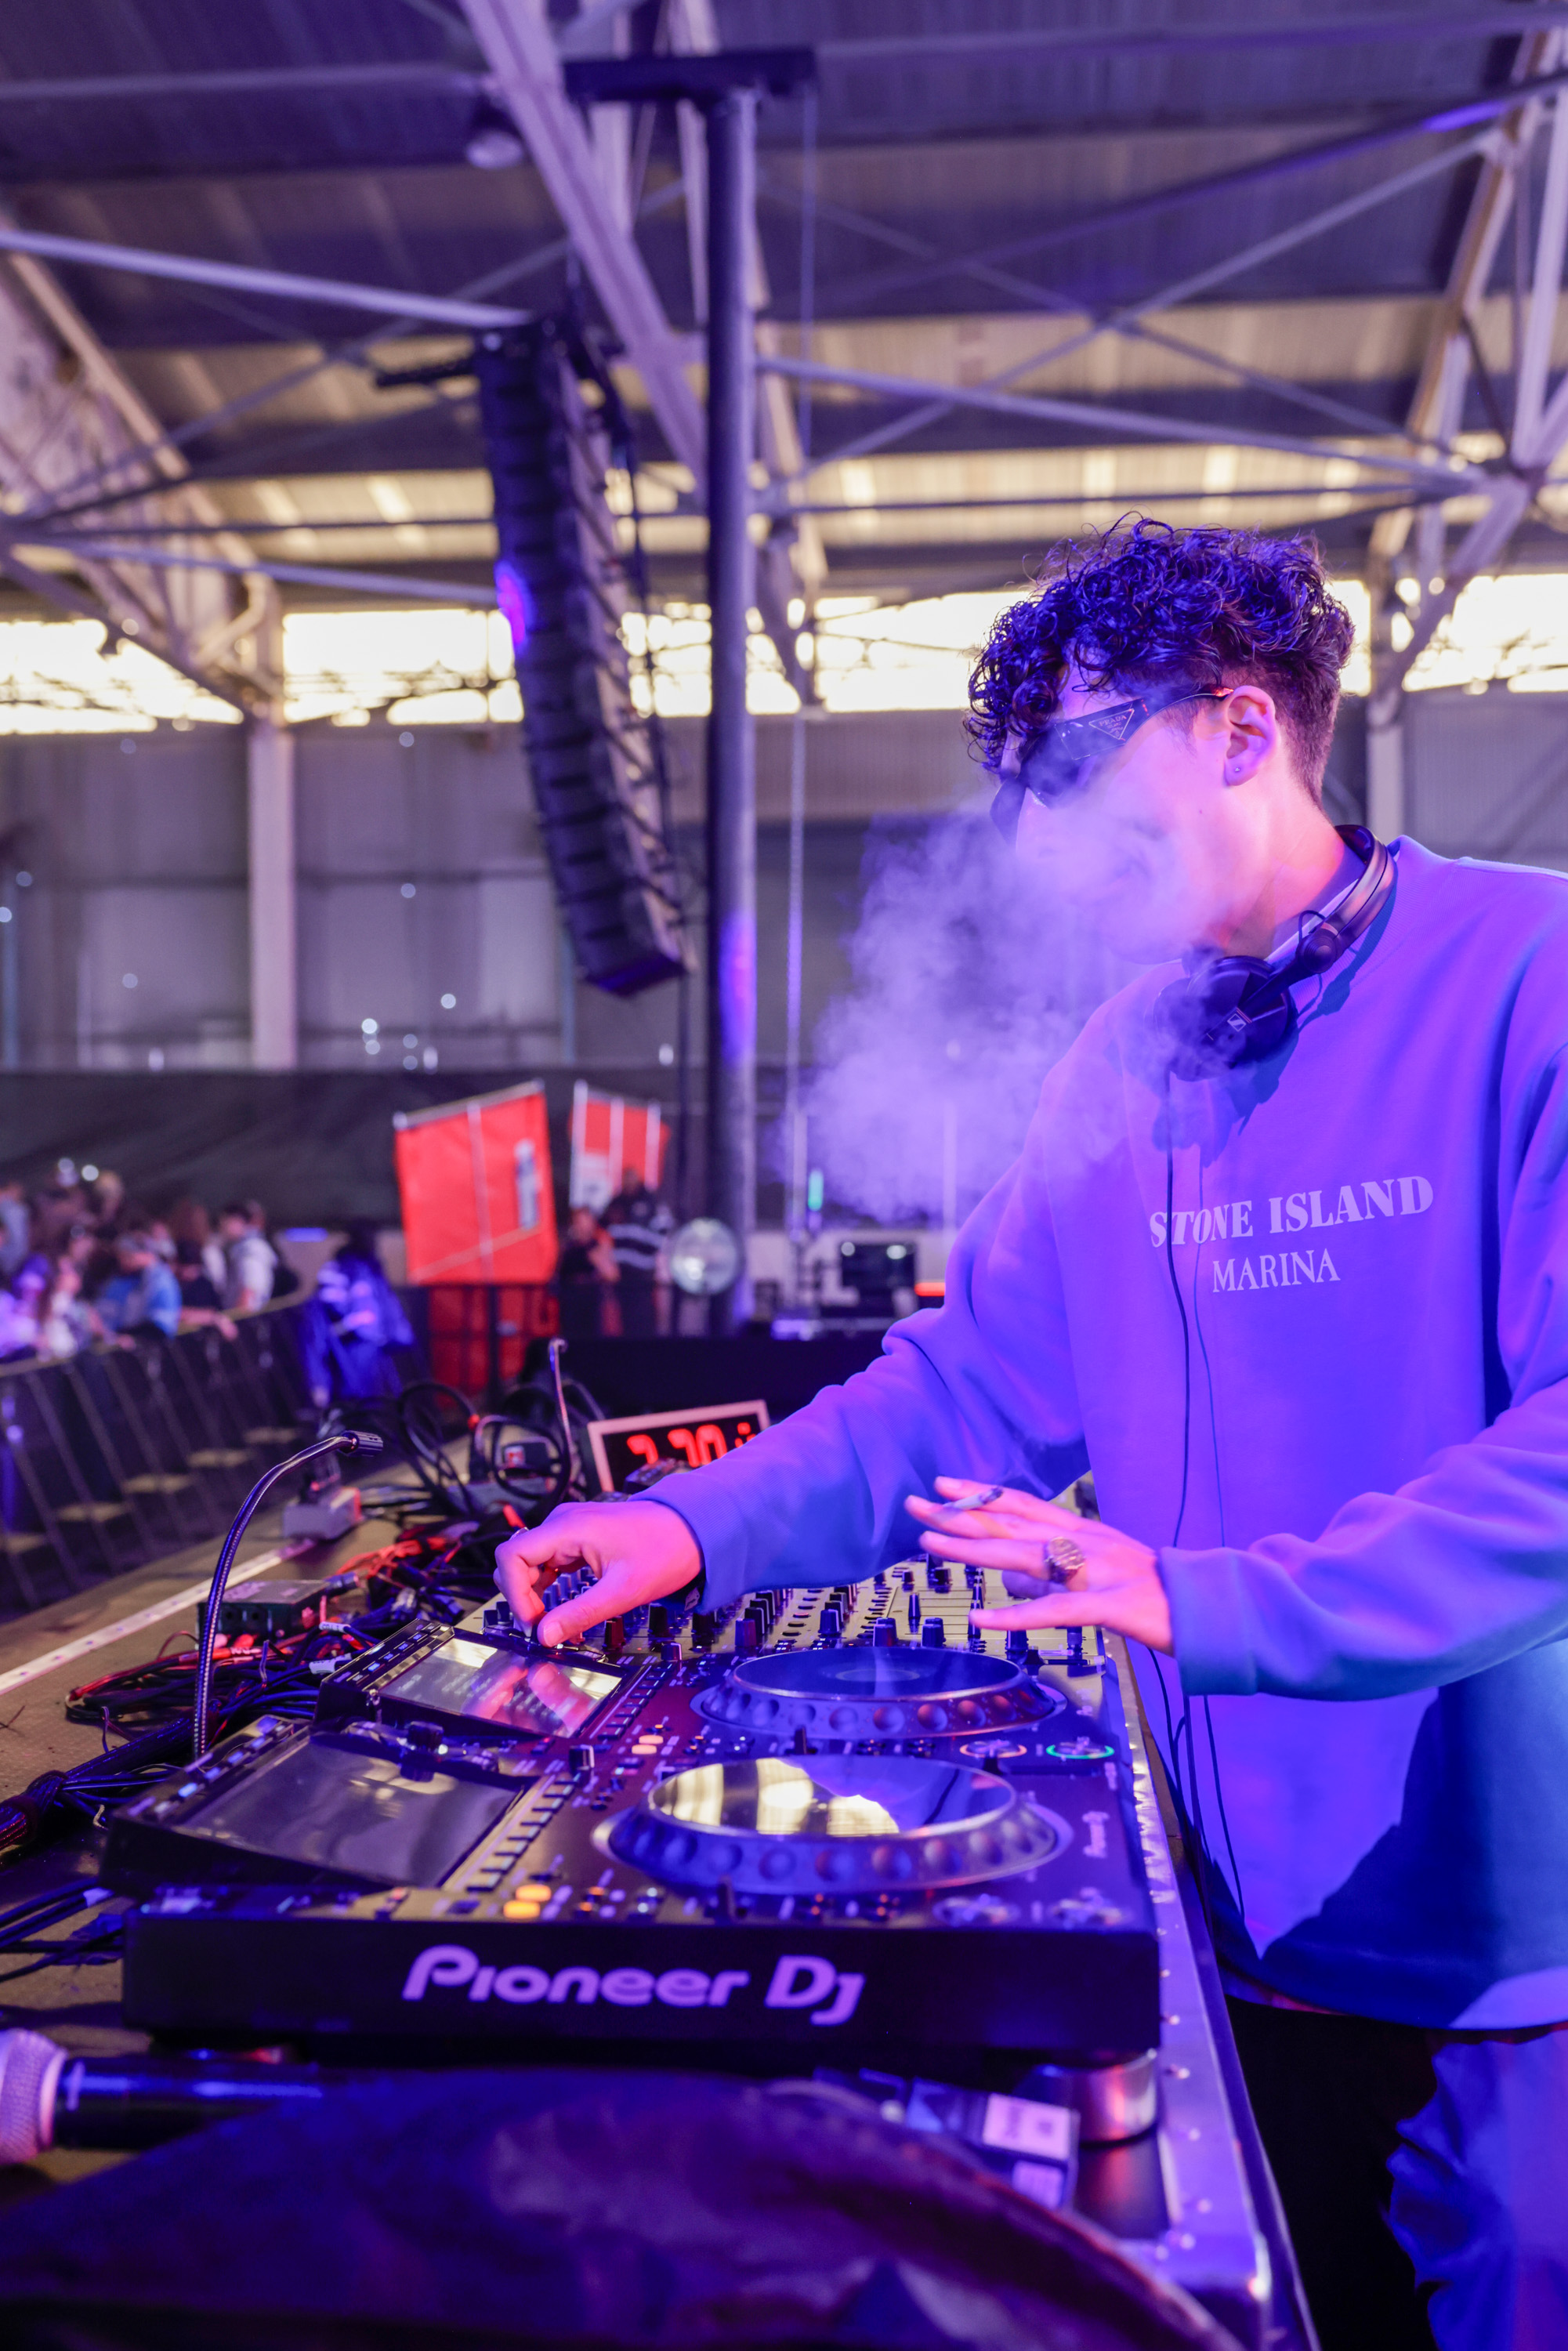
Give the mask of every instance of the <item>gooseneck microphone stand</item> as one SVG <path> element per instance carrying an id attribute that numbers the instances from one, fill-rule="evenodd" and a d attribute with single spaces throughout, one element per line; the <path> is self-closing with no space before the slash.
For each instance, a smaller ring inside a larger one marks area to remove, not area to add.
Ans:
<path id="1" fill-rule="evenodd" d="M 208 1595 L 198 1655 L 193 1719 L 193 1760 L 198 1760 L 208 1750 L 211 1693 L 221 1604 L 238 1545 L 261 1502 L 275 1486 L 290 1472 L 328 1453 L 375 1453 L 384 1449 L 382 1437 L 365 1431 L 342 1429 L 319 1440 L 274 1466 L 255 1484 L 231 1526 L 217 1562 Z"/>

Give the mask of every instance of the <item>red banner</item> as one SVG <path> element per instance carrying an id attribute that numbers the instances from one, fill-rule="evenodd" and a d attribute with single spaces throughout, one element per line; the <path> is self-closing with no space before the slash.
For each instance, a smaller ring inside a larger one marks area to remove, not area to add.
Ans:
<path id="1" fill-rule="evenodd" d="M 543 1085 L 536 1081 L 396 1118 L 395 1151 L 410 1283 L 544 1283 L 554 1273 L 558 1247 L 546 1099 Z"/>
<path id="2" fill-rule="evenodd" d="M 659 1103 L 634 1101 L 601 1092 L 580 1079 L 574 1087 L 569 1197 L 571 1207 L 585 1206 L 598 1213 L 621 1191 L 628 1173 L 636 1172 L 652 1191 L 660 1189 L 669 1128 Z"/>

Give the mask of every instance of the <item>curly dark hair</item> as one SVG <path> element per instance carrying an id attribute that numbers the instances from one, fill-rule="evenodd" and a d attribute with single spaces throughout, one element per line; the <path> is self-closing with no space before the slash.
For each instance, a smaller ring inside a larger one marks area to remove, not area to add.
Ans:
<path id="1" fill-rule="evenodd" d="M 997 768 L 1009 731 L 1038 731 L 1053 714 L 1070 660 L 1091 686 L 1129 689 L 1183 684 L 1202 687 L 1255 682 L 1273 695 L 1301 781 L 1319 798 L 1339 697 L 1339 675 L 1354 641 L 1351 617 L 1328 591 L 1316 543 L 1310 536 L 1278 541 L 1253 531 L 1196 528 L 1183 531 L 1140 517 L 1123 522 L 1084 548 L 1064 545 L 1043 564 L 1033 593 L 999 614 L 969 680 L 970 712 L 965 726 L 973 750 L 988 768 Z"/>

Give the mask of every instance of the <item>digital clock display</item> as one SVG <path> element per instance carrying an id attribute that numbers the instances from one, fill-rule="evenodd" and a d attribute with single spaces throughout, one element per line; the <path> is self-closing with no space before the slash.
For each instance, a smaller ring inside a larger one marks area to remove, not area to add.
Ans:
<path id="1" fill-rule="evenodd" d="M 588 1434 L 601 1490 L 622 1490 L 633 1472 L 662 1461 L 674 1461 L 686 1468 L 699 1468 L 745 1445 L 769 1424 L 766 1402 L 755 1401 L 629 1416 L 589 1424 Z"/>

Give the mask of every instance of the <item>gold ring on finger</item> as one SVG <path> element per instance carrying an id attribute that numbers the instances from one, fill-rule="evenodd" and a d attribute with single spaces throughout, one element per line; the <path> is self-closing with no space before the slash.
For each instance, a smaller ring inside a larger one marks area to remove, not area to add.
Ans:
<path id="1" fill-rule="evenodd" d="M 1043 1545 L 1043 1565 L 1047 1581 L 1051 1586 L 1061 1588 L 1071 1584 L 1080 1570 L 1086 1564 L 1084 1553 L 1077 1543 L 1066 1537 L 1054 1537 Z"/>

